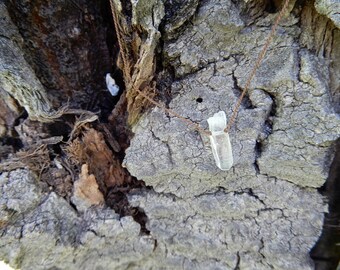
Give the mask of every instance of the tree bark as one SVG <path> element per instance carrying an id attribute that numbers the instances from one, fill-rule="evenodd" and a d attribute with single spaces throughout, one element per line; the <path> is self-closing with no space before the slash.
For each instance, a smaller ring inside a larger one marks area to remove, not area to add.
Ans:
<path id="1" fill-rule="evenodd" d="M 164 107 L 207 130 L 207 119 L 219 111 L 225 111 L 229 120 L 233 109 L 284 1 L 191 0 L 187 1 L 149 0 L 127 1 L 79 1 L 0 1 L 0 170 L 0 259 L 19 269 L 296 269 L 335 269 L 340 259 L 339 216 L 339 154 L 340 68 L 338 59 L 340 54 L 339 5 L 336 1 L 291 1 L 238 113 L 235 123 L 229 132 L 234 163 L 230 171 L 221 171 L 215 164 L 207 136 L 190 127 Z M 105 75 L 110 72 L 120 89 L 117 97 L 111 96 L 105 85 Z M 155 100 L 161 107 L 154 106 L 144 95 Z M 73 114 L 65 114 L 67 107 Z"/>

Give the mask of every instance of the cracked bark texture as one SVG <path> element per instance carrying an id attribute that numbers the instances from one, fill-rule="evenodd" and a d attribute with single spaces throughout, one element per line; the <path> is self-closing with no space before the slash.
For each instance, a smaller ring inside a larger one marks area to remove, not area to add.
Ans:
<path id="1" fill-rule="evenodd" d="M 308 253 L 321 233 L 323 213 L 326 209 L 316 189 L 324 185 L 332 158 L 333 144 L 340 134 L 340 124 L 337 106 L 339 84 L 332 74 L 339 73 L 331 59 L 339 52 L 338 29 L 325 17 L 317 13 L 314 6 L 308 4 L 302 7 L 296 6 L 282 21 L 266 56 L 253 81 L 248 95 L 230 132 L 235 164 L 230 172 L 222 172 L 217 169 L 205 137 L 192 130 L 177 119 L 156 108 L 143 118 L 135 129 L 135 136 L 126 152 L 125 165 L 132 174 L 152 186 L 156 193 L 132 196 L 130 200 L 135 206 L 142 207 L 149 219 L 148 228 L 152 235 L 157 235 L 158 247 L 163 248 L 168 255 L 181 260 L 185 269 L 213 268 L 224 269 L 313 269 Z M 163 59 L 173 68 L 175 79 L 171 86 L 172 99 L 168 107 L 207 128 L 206 119 L 221 110 L 225 110 L 229 116 L 251 69 L 269 33 L 271 24 L 276 14 L 254 14 L 254 20 L 244 18 L 243 10 L 248 6 L 234 1 L 210 1 L 201 2 L 195 15 L 177 38 L 164 40 Z"/>
<path id="2" fill-rule="evenodd" d="M 328 208 L 317 189 L 325 183 L 332 156 L 332 143 L 338 138 L 340 124 L 336 102 L 339 96 L 338 64 L 329 60 L 339 54 L 339 19 L 332 23 L 338 14 L 326 11 L 332 1 L 316 1 L 314 5 L 296 6 L 282 21 L 268 53 L 254 80 L 233 127 L 230 132 L 235 164 L 231 171 L 223 172 L 216 168 L 207 138 L 192 130 L 177 119 L 167 115 L 157 107 L 145 114 L 134 129 L 135 135 L 126 153 L 124 163 L 131 174 L 144 181 L 153 188 L 131 193 L 127 196 L 131 206 L 143 209 L 148 219 L 146 225 L 150 235 L 140 234 L 141 226 L 131 217 L 120 217 L 107 207 L 92 207 L 81 213 L 53 192 L 45 193 L 35 176 L 27 170 L 4 172 L 0 175 L 0 237 L 0 258 L 21 269 L 314 269 L 308 254 L 321 233 L 323 217 Z M 260 4 L 252 6 L 255 1 L 208 0 L 204 1 L 191 0 L 187 4 L 165 1 L 165 9 L 162 58 L 164 66 L 174 71 L 174 80 L 171 86 L 172 99 L 167 106 L 207 128 L 206 119 L 221 109 L 230 115 L 251 68 L 269 33 L 275 14 L 266 13 Z"/>

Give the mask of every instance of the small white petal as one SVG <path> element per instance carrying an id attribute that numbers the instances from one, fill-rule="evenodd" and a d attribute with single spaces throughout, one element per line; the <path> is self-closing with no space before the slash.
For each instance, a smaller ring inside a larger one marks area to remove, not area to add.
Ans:
<path id="1" fill-rule="evenodd" d="M 106 76 L 106 82 L 107 88 L 110 92 L 112 96 L 116 96 L 118 94 L 119 90 L 119 86 L 117 85 L 116 84 L 114 79 L 113 79 L 109 73 L 107 73 Z"/>

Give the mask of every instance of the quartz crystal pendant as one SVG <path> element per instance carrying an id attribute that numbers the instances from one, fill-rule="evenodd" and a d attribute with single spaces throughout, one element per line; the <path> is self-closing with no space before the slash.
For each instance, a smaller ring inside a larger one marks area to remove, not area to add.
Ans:
<path id="1" fill-rule="evenodd" d="M 217 167 L 222 170 L 228 170 L 232 167 L 233 163 L 232 149 L 229 137 L 229 134 L 224 131 L 226 127 L 227 123 L 226 115 L 224 111 L 219 112 L 214 114 L 213 117 L 208 118 L 209 129 L 211 133 L 210 139 L 212 151 L 214 156 Z"/>

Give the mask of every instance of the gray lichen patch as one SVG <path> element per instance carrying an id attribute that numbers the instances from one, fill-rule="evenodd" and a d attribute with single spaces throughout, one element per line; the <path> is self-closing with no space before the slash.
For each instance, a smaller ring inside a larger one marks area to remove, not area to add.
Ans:
<path id="1" fill-rule="evenodd" d="M 196 70 L 221 57 L 230 55 L 235 42 L 234 38 L 244 26 L 244 24 L 239 13 L 240 12 L 232 1 L 225 1 L 222 3 L 218 1 L 208 1 L 200 7 L 193 19 L 192 23 L 188 25 L 183 34 L 178 39 L 166 43 L 164 53 L 167 58 L 174 63 L 176 76 L 182 76 L 186 74 L 191 73 Z"/>
<path id="2" fill-rule="evenodd" d="M 130 264 L 148 257 L 153 251 L 156 242 L 151 236 L 140 236 L 140 225 L 134 221 L 132 217 L 126 217 L 120 218 L 112 209 L 91 207 L 82 214 L 77 213 L 66 200 L 52 192 L 48 194 L 43 193 L 36 185 L 36 178 L 29 172 L 25 170 L 17 170 L 10 173 L 3 173 L 0 178 L 0 204 L 1 214 L 12 214 L 4 221 L 5 215 L 1 215 L 0 240 L 0 257 L 8 262 L 13 267 L 23 269 L 46 269 L 57 266 L 61 269 L 92 269 L 99 267 L 114 269 L 121 269 Z M 102 255 L 98 261 L 98 254 Z"/>
<path id="3" fill-rule="evenodd" d="M 273 128 L 273 132 L 264 143 L 264 147 L 262 155 L 258 162 L 261 172 L 282 178 L 302 186 L 320 187 L 323 184 L 328 174 L 327 169 L 330 161 L 329 156 L 330 147 L 340 134 L 340 119 L 332 107 L 328 83 L 329 74 L 327 72 L 326 64 L 322 59 L 318 59 L 307 51 L 301 50 L 299 53 L 300 68 L 298 80 L 294 80 L 287 86 L 276 87 L 276 90 L 268 89 L 267 91 L 277 96 L 278 103 L 277 114 L 274 120 Z"/>
<path id="4" fill-rule="evenodd" d="M 241 190 L 237 192 L 228 192 L 223 189 L 214 192 L 203 194 L 189 200 L 184 200 L 173 195 L 148 192 L 129 196 L 130 204 L 144 208 L 149 219 L 147 226 L 151 235 L 157 239 L 157 248 L 158 252 L 166 251 L 168 255 L 162 259 L 161 263 L 170 269 L 178 264 L 173 262 L 176 258 L 181 258 L 182 262 L 194 269 L 201 269 L 201 264 L 210 269 L 233 269 L 239 260 L 240 269 L 304 269 L 312 269 L 313 265 L 307 254 L 310 249 L 318 238 L 322 225 L 322 212 L 325 211 L 325 206 L 320 195 L 313 189 L 303 189 L 279 180 L 262 177 L 257 179 L 259 186 L 254 189 Z M 311 202 L 307 207 L 306 201 Z"/>
<path id="5" fill-rule="evenodd" d="M 325 15 L 332 20 L 335 25 L 339 28 L 340 28 L 340 16 L 339 12 L 340 8 L 340 4 L 339 1 L 335 0 L 317 0 L 314 5 L 318 13 Z"/>
<path id="6" fill-rule="evenodd" d="M 19 170 L 11 172 L 3 172 L 0 176 L 0 185 L 2 205 L 1 206 L 1 222 L 4 222 L 10 219 L 10 214 L 24 212 L 37 206 L 40 201 L 42 197 L 41 190 L 37 187 L 38 182 L 34 175 L 30 172 L 26 170 Z"/>

